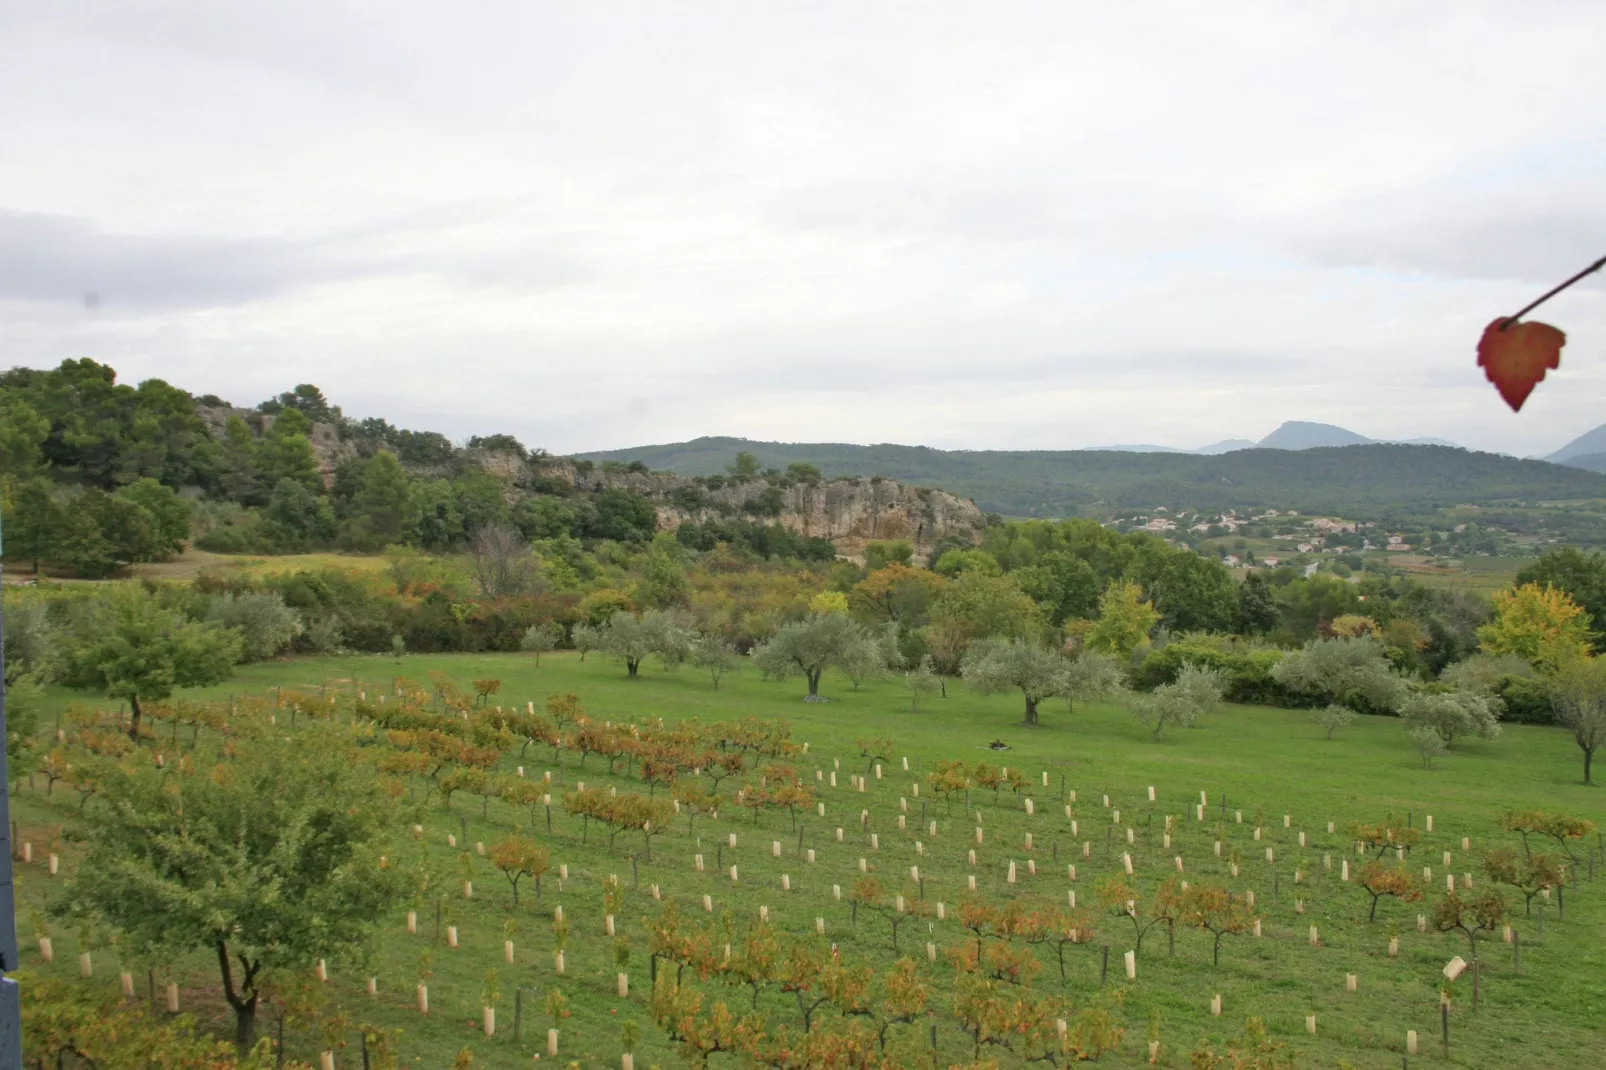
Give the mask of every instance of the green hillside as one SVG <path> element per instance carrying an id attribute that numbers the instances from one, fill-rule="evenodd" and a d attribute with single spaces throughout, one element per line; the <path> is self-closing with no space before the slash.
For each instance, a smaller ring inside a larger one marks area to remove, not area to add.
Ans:
<path id="1" fill-rule="evenodd" d="M 1571 456 L 1560 463 L 1569 466 L 1596 472 L 1606 472 L 1606 452 Z"/>
<path id="2" fill-rule="evenodd" d="M 782 468 L 793 462 L 813 462 L 828 476 L 878 475 L 946 489 L 974 499 L 985 509 L 1010 516 L 1060 516 L 1159 506 L 1217 509 L 1288 508 L 1365 517 L 1410 515 L 1455 505 L 1534 500 L 1574 500 L 1606 497 L 1606 475 L 1544 462 L 1440 446 L 1380 444 L 1301 450 L 1256 449 L 1216 456 L 1100 451 L 947 451 L 915 446 L 761 442 L 727 437 L 707 437 L 688 442 L 585 454 L 594 460 L 640 461 L 652 468 L 687 475 L 708 475 L 723 471 L 739 450 L 754 453 L 762 465 Z"/>

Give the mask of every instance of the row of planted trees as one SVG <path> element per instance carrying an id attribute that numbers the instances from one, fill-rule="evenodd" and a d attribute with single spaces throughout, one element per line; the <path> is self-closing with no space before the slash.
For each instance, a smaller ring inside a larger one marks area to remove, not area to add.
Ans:
<path id="1" fill-rule="evenodd" d="M 445 807 L 465 789 L 529 814 L 529 826 L 493 843 L 487 857 L 509 878 L 515 903 L 522 879 L 540 880 L 552 865 L 536 819 L 555 804 L 548 778 L 499 773 L 503 763 L 538 746 L 573 757 L 575 777 L 595 758 L 644 783 L 642 794 L 580 783 L 556 795 L 585 841 L 591 823 L 643 836 L 643 854 L 680 813 L 688 825 L 727 806 L 789 810 L 794 824 L 815 796 L 790 765 L 806 751 L 784 725 L 763 722 L 614 724 L 590 719 L 573 695 L 551 695 L 544 708 L 502 709 L 458 691 L 442 677 L 425 687 L 394 680 L 384 695 L 351 688 L 151 709 L 138 746 L 87 713 L 68 717 L 55 742 L 68 781 L 90 767 L 99 786 L 81 804 L 97 804 L 90 853 L 58 910 L 62 918 L 109 927 L 130 955 L 157 955 L 187 941 L 217 954 L 221 992 L 235 1013 L 241 1043 L 252 1039 L 258 1005 L 272 994 L 274 979 L 320 959 L 360 958 L 378 920 L 418 886 L 387 836 L 435 800 Z M 1091 915 L 1027 899 L 961 905 L 960 921 L 974 937 L 943 952 L 954 973 L 952 1013 L 977 1050 L 1002 1042 L 1031 1057 L 1097 1050 L 1102 1005 L 1073 1016 L 1060 996 L 1029 995 L 1040 972 L 1033 946 L 1053 947 L 1063 979 L 1067 950 L 1094 938 Z M 892 1059 L 906 1046 L 930 1048 L 910 1023 L 860 1007 L 864 999 L 896 1003 L 884 978 L 875 996 L 833 997 L 805 1015 L 798 1035 L 764 1026 L 762 1043 L 739 1022 L 757 1012 L 760 992 L 783 991 L 769 964 L 783 958 L 838 967 L 824 940 L 784 938 L 813 950 L 733 954 L 717 942 L 717 971 L 706 957 L 686 961 L 696 980 L 733 980 L 731 958 L 751 976 L 752 999 L 743 1016 L 686 987 L 654 986 L 655 1015 L 688 1052 L 732 1050 L 740 1035 L 757 1062 L 818 1044 Z M 1257 928 L 1253 902 L 1213 880 L 1168 880 L 1146 896 L 1132 880 L 1100 881 L 1093 902 L 1118 928 L 1130 924 L 1137 949 L 1149 928 L 1189 926 L 1211 935 L 1215 959 L 1224 937 Z M 1488 876 L 1523 889 L 1530 902 L 1578 869 L 1529 841 L 1550 838 L 1568 855 L 1588 824 L 1544 814 L 1512 814 L 1506 824 L 1523 842 L 1485 853 Z M 1352 839 L 1379 854 L 1357 880 L 1371 895 L 1413 900 L 1426 892 L 1401 866 L 1416 831 L 1389 823 L 1350 828 Z M 980 789 L 1031 815 L 1033 785 L 1019 771 L 982 763 L 942 762 L 924 780 L 932 794 L 952 800 Z M 884 918 L 897 956 L 899 927 L 931 914 L 918 886 L 891 891 L 867 874 L 851 887 L 849 908 Z M 1478 941 L 1502 922 L 1505 900 L 1487 892 L 1446 896 L 1434 909 L 1434 927 Z M 895 752 L 890 740 L 864 739 L 859 748 L 868 772 Z M 261 889 L 278 888 L 266 910 Z"/>
<path id="2" fill-rule="evenodd" d="M 419 884 L 387 841 L 433 798 L 445 803 L 464 790 L 550 815 L 552 784 L 496 772 L 515 747 L 538 743 L 578 753 L 581 766 L 595 753 L 639 771 L 651 787 L 646 795 L 578 786 L 562 795 L 562 808 L 586 823 L 600 820 L 613 838 L 626 829 L 640 833 L 648 846 L 682 808 L 689 822 L 725 801 L 701 782 L 677 782 L 679 772 L 707 769 L 713 785 L 744 771 L 749 757 L 789 754 L 787 729 L 754 721 L 706 726 L 612 727 L 591 722 L 573 695 L 553 695 L 542 714 L 483 708 L 440 678 L 426 689 L 395 680 L 388 695 L 349 689 L 290 691 L 224 702 L 152 704 L 132 739 L 109 713 L 74 709 L 62 719 L 39 763 L 47 798 L 63 783 L 78 793 L 78 809 L 92 817 L 88 855 L 49 913 L 80 930 L 85 948 L 110 939 L 123 961 L 169 962 L 190 949 L 205 949 L 216 958 L 220 991 L 235 1017 L 239 1050 L 254 1050 L 259 1006 L 275 1000 L 275 979 L 315 962 L 359 959 L 369 952 L 375 924 Z M 517 829 L 490 848 L 488 861 L 507 876 L 516 903 L 520 881 L 540 878 L 550 866 L 549 849 Z M 733 800 L 750 807 L 806 803 L 806 794 L 786 767 L 771 761 L 758 782 L 735 790 Z M 34 1001 L 31 1017 L 49 1049 L 90 1058 L 105 1045 L 85 1032 L 42 1017 Z"/>

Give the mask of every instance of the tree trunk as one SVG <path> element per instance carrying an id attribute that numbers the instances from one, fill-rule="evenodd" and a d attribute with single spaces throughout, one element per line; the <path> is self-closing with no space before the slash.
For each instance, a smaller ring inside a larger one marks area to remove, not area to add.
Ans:
<path id="1" fill-rule="evenodd" d="M 1591 783 L 1591 769 L 1593 748 L 1589 748 L 1584 750 L 1584 781 L 1587 786 Z"/>
<path id="2" fill-rule="evenodd" d="M 636 678 L 640 661 L 639 659 L 627 659 L 627 674 L 629 678 Z"/>
<path id="3" fill-rule="evenodd" d="M 130 696 L 131 719 L 129 729 L 129 738 L 137 744 L 139 737 L 139 728 L 142 713 L 137 695 Z"/>
<path id="4" fill-rule="evenodd" d="M 1025 716 L 1023 725 L 1035 727 L 1039 724 L 1037 709 L 1038 700 L 1028 694 L 1025 698 Z"/>
<path id="5" fill-rule="evenodd" d="M 253 997 L 235 1009 L 236 1017 L 236 1044 L 242 1052 L 249 1051 L 254 1042 L 254 1028 L 257 1005 L 257 998 Z"/>
<path id="6" fill-rule="evenodd" d="M 254 981 L 258 971 L 242 958 L 241 963 L 246 970 L 243 986 L 237 989 L 230 962 L 226 941 L 219 939 L 216 944 L 216 948 L 225 998 L 236 1014 L 236 1043 L 242 1052 L 249 1050 L 253 1043 L 255 1018 L 258 1002 Z"/>
<path id="7" fill-rule="evenodd" d="M 821 673 L 823 670 L 819 669 L 807 670 L 807 676 L 809 688 L 809 697 L 818 697 L 818 686 Z"/>

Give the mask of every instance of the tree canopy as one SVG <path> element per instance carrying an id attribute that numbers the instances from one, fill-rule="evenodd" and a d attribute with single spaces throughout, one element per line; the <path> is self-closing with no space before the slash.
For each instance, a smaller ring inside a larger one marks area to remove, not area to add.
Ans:
<path id="1" fill-rule="evenodd" d="M 121 587 L 90 603 L 78 620 L 68 648 L 65 678 L 70 686 L 101 691 L 110 697 L 128 701 L 131 712 L 129 736 L 138 739 L 143 701 L 160 701 L 169 697 L 175 688 L 210 685 L 226 678 L 242 655 L 243 640 L 239 631 L 193 620 L 160 605 L 152 595 L 137 587 Z"/>
<path id="2" fill-rule="evenodd" d="M 159 769 L 148 765 L 111 777 L 102 789 L 109 804 L 92 827 L 87 856 L 58 908 L 64 914 L 109 926 L 138 954 L 159 956 L 202 950 L 216 957 L 223 994 L 235 1014 L 237 1038 L 243 1048 L 251 1044 L 257 1004 L 273 972 L 310 970 L 318 959 L 351 959 L 363 951 L 379 919 L 391 909 L 401 891 L 396 869 L 382 863 L 392 811 L 370 762 L 355 757 L 342 727 L 314 724 L 293 739 L 267 734 L 212 764 Z"/>

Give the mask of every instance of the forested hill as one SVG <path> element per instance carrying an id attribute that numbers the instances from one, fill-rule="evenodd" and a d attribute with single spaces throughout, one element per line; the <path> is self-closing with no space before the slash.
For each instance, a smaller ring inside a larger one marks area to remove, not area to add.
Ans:
<path id="1" fill-rule="evenodd" d="M 1365 518 L 1406 515 L 1458 504 L 1606 498 L 1606 475 L 1545 462 L 1441 446 L 1376 444 L 1302 450 L 1252 449 L 1215 456 L 1097 451 L 947 451 L 918 446 L 761 442 L 729 437 L 708 437 L 687 442 L 585 454 L 588 459 L 644 462 L 648 467 L 692 476 L 722 473 L 740 450 L 753 453 L 762 466 L 780 468 L 795 462 L 813 463 L 828 476 L 875 475 L 941 488 L 975 500 L 984 509 L 1010 516 L 1063 516 L 1092 511 L 1138 509 L 1161 505 L 1216 510 L 1271 507 Z"/>
<path id="2" fill-rule="evenodd" d="M 872 478 L 825 480 L 807 464 L 765 473 L 747 464 L 741 475 L 695 479 L 650 472 L 644 465 L 579 463 L 525 447 L 509 434 L 477 436 L 458 446 L 439 433 L 396 428 L 381 418 L 348 418 L 310 383 L 246 409 L 150 378 L 136 386 L 119 383 L 114 368 L 86 359 L 66 361 L 53 370 L 18 368 L 0 372 L 0 512 L 12 561 L 85 579 L 109 576 L 128 564 L 166 560 L 189 546 L 219 553 L 283 554 L 336 549 L 367 554 L 401 546 L 443 555 L 540 545 L 570 570 L 586 567 L 580 551 L 604 542 L 636 547 L 669 530 L 683 546 L 705 551 L 718 544 L 749 558 L 827 562 L 879 540 L 902 539 L 921 560 L 945 546 L 975 544 L 988 521 L 973 503 L 943 492 Z"/>

